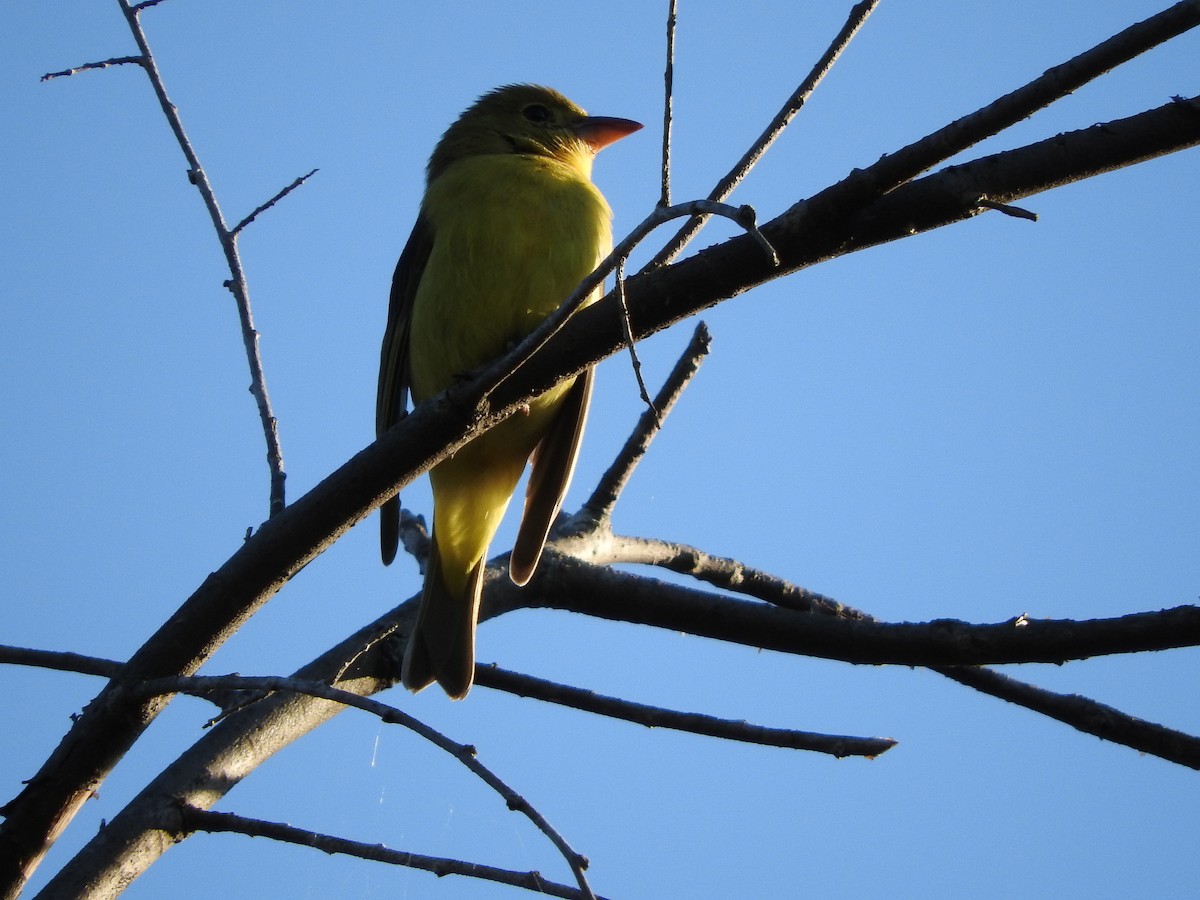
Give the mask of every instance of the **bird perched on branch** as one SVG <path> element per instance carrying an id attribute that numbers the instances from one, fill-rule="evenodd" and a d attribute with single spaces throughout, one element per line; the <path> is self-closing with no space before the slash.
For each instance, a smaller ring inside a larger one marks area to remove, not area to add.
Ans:
<path id="1" fill-rule="evenodd" d="M 611 209 L 589 178 L 597 151 L 642 127 L 627 119 L 590 116 L 558 92 L 532 84 L 500 87 L 478 99 L 442 136 L 428 164 L 426 190 L 417 222 L 395 269 L 378 381 L 376 428 L 379 437 L 405 414 L 408 392 L 417 404 L 443 391 L 454 381 L 493 360 L 524 337 L 563 302 L 611 249 Z M 402 682 L 415 691 L 436 680 L 452 699 L 464 698 L 473 683 L 475 630 L 488 547 L 528 461 L 533 460 L 523 517 L 511 556 L 510 576 L 519 585 L 531 579 L 571 477 L 588 409 L 593 377 L 590 369 L 546 393 L 430 470 L 434 501 L 433 532 L 418 620 L 403 661 Z M 385 565 L 393 561 L 398 546 L 399 500 L 394 498 L 381 507 L 381 550 Z"/>

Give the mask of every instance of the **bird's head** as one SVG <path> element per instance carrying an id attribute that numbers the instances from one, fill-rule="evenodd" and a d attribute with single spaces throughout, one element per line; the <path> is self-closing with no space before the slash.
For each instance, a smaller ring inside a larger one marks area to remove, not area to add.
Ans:
<path id="1" fill-rule="evenodd" d="M 560 93 L 546 87 L 522 84 L 505 86 L 485 94 L 461 115 L 440 140 L 429 162 L 428 177 L 431 182 L 454 162 L 465 157 L 494 154 L 518 154 L 547 157 L 578 167 L 586 174 L 590 172 L 591 161 L 597 151 L 642 127 L 640 123 L 622 118 L 591 116 Z"/>

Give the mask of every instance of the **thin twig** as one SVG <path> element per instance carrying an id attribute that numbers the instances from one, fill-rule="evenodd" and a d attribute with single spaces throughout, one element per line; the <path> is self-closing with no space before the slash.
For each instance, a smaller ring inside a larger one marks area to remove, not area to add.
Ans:
<path id="1" fill-rule="evenodd" d="M 265 838 L 317 849 L 329 854 L 341 854 L 363 859 L 427 871 L 439 876 L 458 875 L 482 879 L 561 898 L 580 898 L 585 896 L 579 890 L 547 880 L 537 871 L 520 872 L 444 857 L 437 857 L 390 849 L 380 844 L 370 844 L 299 828 L 286 824 L 204 809 L 188 804 L 178 806 L 183 836 L 199 831 L 214 833 L 233 833 Z"/>
<path id="2" fill-rule="evenodd" d="M 267 457 L 270 475 L 269 515 L 275 515 L 285 507 L 285 473 L 276 417 L 272 411 L 259 349 L 259 334 L 255 327 L 250 303 L 248 286 L 237 246 L 238 229 L 229 230 L 211 184 L 185 131 L 176 107 L 170 100 L 138 16 L 139 12 L 157 1 L 132 4 L 127 0 L 117 0 L 141 53 L 141 64 L 151 82 L 161 108 L 189 165 L 188 177 L 201 194 L 221 244 L 231 276 L 224 284 L 233 294 L 238 311 L 244 346 L 251 377 L 250 391 L 255 398 L 267 448 Z"/>
<path id="3" fill-rule="evenodd" d="M 252 692 L 263 693 L 285 691 L 307 695 L 353 707 L 375 715 L 385 723 L 402 725 L 449 754 L 500 795 L 509 809 L 524 814 L 556 847 L 575 875 L 582 896 L 595 900 L 584 873 L 588 863 L 585 857 L 575 851 L 535 807 L 477 759 L 474 746 L 460 744 L 416 718 L 390 705 L 321 683 L 277 676 L 252 677 L 228 675 L 224 676 L 183 676 L 152 679 L 124 685 L 122 692 L 134 698 L 181 693 L 197 696 L 235 692 Z"/>
<path id="4" fill-rule="evenodd" d="M 657 207 L 617 245 L 589 276 L 585 278 L 568 298 L 509 354 L 488 368 L 495 375 L 480 395 L 479 408 L 486 411 L 491 396 L 499 386 L 507 381 L 543 346 L 550 340 L 603 282 L 646 236 L 661 225 L 674 219 L 702 214 L 723 216 L 741 226 L 763 250 L 773 266 L 779 266 L 779 255 L 758 227 L 753 207 L 746 205 L 738 207 L 707 200 L 695 200 L 666 207 Z"/>
<path id="5" fill-rule="evenodd" d="M 255 220 L 258 215 L 272 207 L 288 194 L 300 186 L 319 170 L 315 168 L 299 177 L 278 192 L 270 199 L 256 208 L 231 230 L 231 235 L 236 235 Z"/>
<path id="6" fill-rule="evenodd" d="M 712 201 L 724 201 L 753 168 L 800 110 L 881 0 L 864 0 L 852 8 L 841 30 L 810 72 L 776 114 L 763 132 L 734 166 L 715 186 L 707 198 Z M 655 256 L 645 268 L 650 269 L 666 264 L 676 258 L 699 231 L 707 219 L 704 214 L 689 220 Z"/>
<path id="7" fill-rule="evenodd" d="M 130 64 L 144 66 L 146 60 L 140 56 L 122 56 L 100 61 L 88 63 L 65 70 L 44 74 L 39 81 L 43 82 L 62 77 L 68 77 L 86 71 Z"/>
<path id="8" fill-rule="evenodd" d="M 671 145 L 673 118 L 673 87 L 675 34 L 677 21 L 677 0 L 668 0 L 668 14 L 666 28 L 666 56 L 664 78 L 664 115 L 661 169 L 661 193 L 659 205 L 663 207 L 670 206 L 671 156 Z"/>
<path id="9" fill-rule="evenodd" d="M 596 521 L 608 520 L 616 502 L 636 467 L 644 457 L 655 435 L 680 396 L 697 372 L 710 347 L 711 339 L 705 322 L 700 322 L 694 331 L 691 339 L 659 391 L 650 409 L 643 412 L 630 435 L 610 466 L 603 475 L 581 510 Z"/>
<path id="10" fill-rule="evenodd" d="M 1009 216 L 1035 222 L 1038 222 L 1038 215 L 1031 211 L 1018 207 L 997 202 L 986 197 L 982 197 L 976 202 L 979 207 L 997 211 Z"/>
<path id="11" fill-rule="evenodd" d="M 650 727 L 658 727 L 755 744 L 825 753 L 841 758 L 848 756 L 876 757 L 896 745 L 894 739 L 831 735 L 788 729 L 766 727 L 702 714 L 672 710 L 633 702 L 499 668 L 495 665 L 477 664 L 475 678 L 478 685 Z"/>
<path id="12" fill-rule="evenodd" d="M 627 347 L 631 361 L 631 366 L 639 391 L 640 397 L 647 406 L 657 422 L 662 423 L 658 411 L 650 397 L 642 373 L 641 362 L 637 351 L 624 289 L 624 275 L 625 259 L 620 259 L 617 263 L 615 275 L 615 290 L 621 311 L 621 320 Z"/>
<path id="13" fill-rule="evenodd" d="M 877 621 L 866 613 L 847 606 L 827 596 L 796 585 L 774 575 L 731 558 L 715 556 L 690 545 L 650 538 L 636 538 L 613 534 L 606 543 L 606 562 L 648 564 L 691 577 L 716 587 L 756 598 L 780 607 L 798 612 L 830 615 L 846 619 Z"/>

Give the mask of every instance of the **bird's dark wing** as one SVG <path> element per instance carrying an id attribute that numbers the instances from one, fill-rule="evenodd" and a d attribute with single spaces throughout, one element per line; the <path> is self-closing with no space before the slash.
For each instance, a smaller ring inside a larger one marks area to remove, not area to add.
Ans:
<path id="1" fill-rule="evenodd" d="M 521 585 L 527 584 L 536 569 L 546 538 L 564 499 L 572 475 L 589 409 L 594 375 L 590 367 L 578 376 L 564 397 L 547 432 L 535 451 L 527 489 L 524 513 L 510 558 L 510 575 L 514 583 Z"/>
<path id="2" fill-rule="evenodd" d="M 409 369 L 409 340 L 411 316 L 416 293 L 433 245 L 433 228 L 422 214 L 418 219 L 399 259 L 393 278 L 387 324 L 382 344 L 377 394 L 376 437 L 380 437 L 406 414 L 410 378 Z M 398 549 L 399 537 L 400 505 L 398 497 L 386 501 L 381 507 L 381 555 L 385 565 L 392 563 Z"/>

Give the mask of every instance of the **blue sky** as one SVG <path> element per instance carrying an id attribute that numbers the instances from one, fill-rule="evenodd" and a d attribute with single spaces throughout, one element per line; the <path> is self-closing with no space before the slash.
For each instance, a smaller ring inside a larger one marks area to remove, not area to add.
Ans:
<path id="1" fill-rule="evenodd" d="M 745 295 L 706 314 L 714 350 L 616 509 L 618 531 L 676 539 L 752 564 L 890 620 L 1094 617 L 1195 602 L 1200 581 L 1200 399 L 1195 150 L 1027 200 L 1038 224 L 992 215 L 823 265 Z M 433 692 L 384 696 L 478 750 L 592 861 L 593 887 L 612 897 L 849 897 L 1180 896 L 1198 891 L 1194 773 L 1072 731 L 924 672 L 812 661 L 540 610 L 513 614 L 480 629 L 480 659 L 607 693 L 771 725 L 898 738 L 897 748 L 872 763 L 750 747 L 601 720 L 479 689 L 458 705 Z M 3 423 L 0 537 L 8 603 L 0 642 L 117 657 L 128 655 L 266 515 L 267 472 L 226 273 L 202 205 L 143 74 L 132 66 L 39 84 L 42 73 L 135 50 L 115 3 L 6 4 L 0 15 L 0 151 Z M 594 173 L 623 231 L 657 200 L 664 4 L 315 4 L 170 0 L 142 17 L 170 92 L 232 222 L 309 168 L 321 172 L 248 229 L 241 242 L 293 500 L 372 439 L 374 383 L 391 270 L 416 212 L 426 157 L 443 129 L 480 92 L 512 80 L 551 83 L 592 112 L 636 118 L 648 128 L 602 153 Z M 1156 4 L 884 2 L 809 106 L 735 197 L 767 218 L 859 167 L 990 101 L 1161 7 Z M 546 841 L 454 763 L 410 735 L 352 711 L 278 755 L 218 807 L 410 850 L 570 877 Z M 850 3 L 681 5 L 676 68 L 675 197 L 703 196 L 754 137 L 839 28 Z M 128 891 L 128 897 L 504 897 L 512 891 L 222 835 L 188 840 Z M 380 567 L 372 519 L 307 568 L 214 658 L 207 672 L 287 673 L 419 589 L 415 563 Z M 965 155 L 964 159 L 1141 111 L 1193 92 L 1200 37 L 1190 33 L 1119 70 Z M 1196 650 L 1013 670 L 1020 677 L 1197 733 Z M 79 675 L 0 670 L 0 795 L 9 799 L 100 685 Z M 210 708 L 181 699 L 164 715 L 81 814 L 46 864 L 52 870 L 199 734 Z M 569 508 L 585 497 L 641 410 L 625 358 L 605 362 Z M 692 330 L 688 322 L 641 345 L 651 389 L 667 372 Z M 405 505 L 428 514 L 428 489 L 407 490 Z M 695 247 L 732 233 L 716 222 Z"/>

